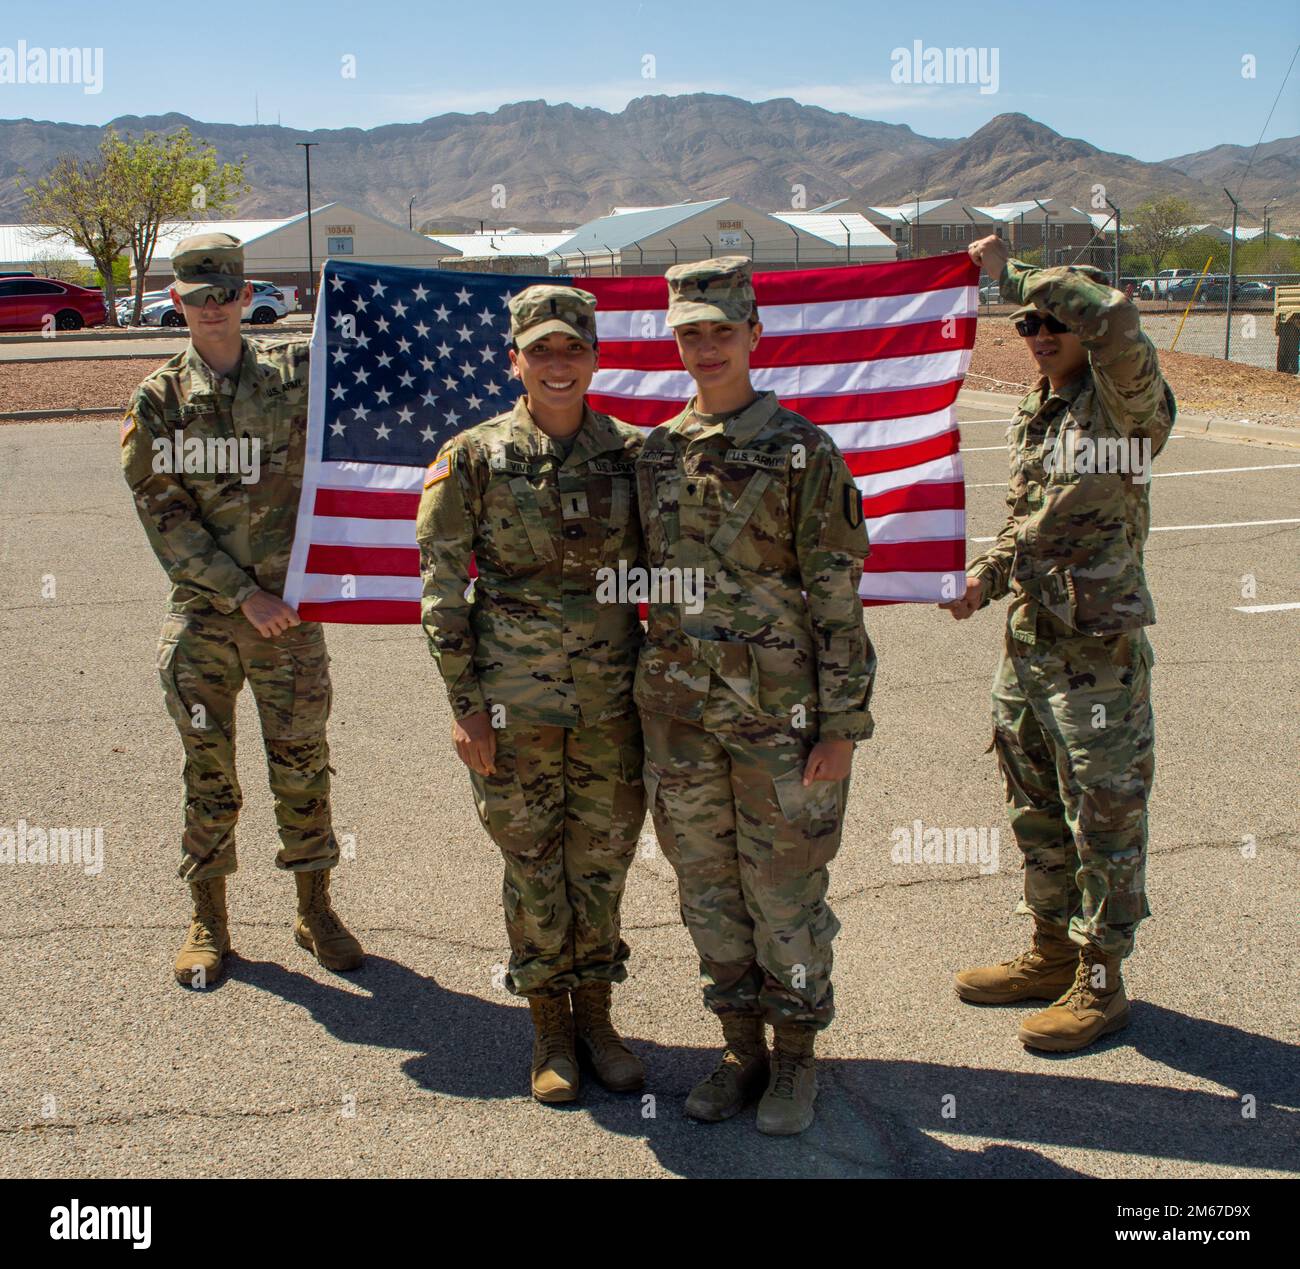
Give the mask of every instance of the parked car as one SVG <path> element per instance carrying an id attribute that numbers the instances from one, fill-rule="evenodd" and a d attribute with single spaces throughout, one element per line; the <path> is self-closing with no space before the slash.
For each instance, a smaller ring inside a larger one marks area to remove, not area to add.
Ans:
<path id="1" fill-rule="evenodd" d="M 982 303 L 999 303 L 1001 298 L 1000 293 L 1000 285 L 995 282 L 984 285 L 980 288 L 979 295 L 979 301 Z"/>
<path id="2" fill-rule="evenodd" d="M 117 301 L 115 308 L 119 325 L 127 325 L 134 310 L 135 297 L 133 292 Z M 145 292 L 142 298 L 142 310 L 150 305 L 168 297 L 169 291 L 163 290 Z"/>
<path id="3" fill-rule="evenodd" d="M 102 291 L 46 278 L 16 276 L 0 279 L 0 329 L 15 330 L 41 330 L 47 326 L 48 319 L 53 318 L 53 327 L 59 330 L 73 330 L 105 324 L 107 311 Z"/>
<path id="4" fill-rule="evenodd" d="M 278 286 L 266 281 L 250 280 L 253 290 L 252 300 L 243 313 L 241 320 L 259 324 L 268 324 L 287 314 L 290 310 L 286 302 L 284 294 Z"/>
<path id="5" fill-rule="evenodd" d="M 1235 297 L 1244 301 L 1266 301 L 1271 302 L 1274 296 L 1274 287 L 1270 284 L 1252 280 L 1239 281 L 1235 293 Z"/>
<path id="6" fill-rule="evenodd" d="M 1168 294 L 1171 284 L 1178 280 L 1197 276 L 1194 269 L 1166 269 L 1158 272 L 1154 278 L 1148 278 L 1141 283 L 1138 294 L 1140 299 L 1170 298 Z"/>

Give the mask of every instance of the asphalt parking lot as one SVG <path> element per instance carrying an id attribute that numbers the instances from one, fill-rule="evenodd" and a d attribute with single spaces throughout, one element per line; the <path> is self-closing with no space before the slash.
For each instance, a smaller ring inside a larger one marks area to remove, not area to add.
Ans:
<path id="1" fill-rule="evenodd" d="M 525 1006 L 496 985 L 505 955 L 498 856 L 475 819 L 466 778 L 450 748 L 446 700 L 418 629 L 333 627 L 335 823 L 356 845 L 336 876 L 336 903 L 371 955 L 365 969 L 347 977 L 326 972 L 292 942 L 293 882 L 273 869 L 274 827 L 251 699 L 242 702 L 240 870 L 229 888 L 235 950 L 227 978 L 204 994 L 177 988 L 170 967 L 187 918 L 187 893 L 176 877 L 181 754 L 153 669 L 166 587 L 119 477 L 117 420 L 0 428 L 1 825 L 103 826 L 104 868 L 0 864 L 0 1061 L 0 1175 L 15 1176 L 687 1176 L 1204 1177 L 1300 1175 L 1300 1070 L 1297 1019 L 1297 632 L 1300 614 L 1300 450 L 1176 437 L 1157 461 L 1148 567 L 1160 618 L 1154 630 L 1157 760 L 1148 884 L 1152 912 L 1126 969 L 1133 1025 L 1081 1055 L 1035 1056 L 1014 1039 L 1025 1010 L 966 1007 L 951 993 L 952 970 L 1013 955 L 1028 935 L 1013 911 L 1021 882 L 989 743 L 988 692 L 1002 633 L 997 610 L 960 625 L 931 607 L 866 610 L 879 658 L 875 738 L 858 749 L 843 848 L 832 869 L 838 1018 L 823 1039 L 817 1123 L 799 1140 L 760 1137 L 750 1111 L 718 1127 L 685 1120 L 681 1100 L 714 1060 L 716 1027 L 700 1002 L 692 947 L 679 922 L 671 869 L 648 843 L 631 873 L 624 909 L 632 977 L 615 993 L 616 1017 L 649 1067 L 648 1101 L 587 1086 L 576 1108 L 542 1108 L 526 1096 L 530 1026 Z M 1005 402 L 964 407 L 970 538 L 994 535 L 1003 519 Z M 891 864 L 891 828 L 924 825 L 1001 827 L 999 869 Z"/>

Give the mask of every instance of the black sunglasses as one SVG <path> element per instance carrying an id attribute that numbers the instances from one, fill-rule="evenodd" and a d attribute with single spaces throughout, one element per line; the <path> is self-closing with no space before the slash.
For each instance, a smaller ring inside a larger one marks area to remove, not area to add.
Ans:
<path id="1" fill-rule="evenodd" d="M 1015 329 L 1019 335 L 1027 337 L 1035 336 L 1041 327 L 1045 327 L 1050 333 L 1060 334 L 1068 332 L 1069 327 L 1051 316 L 1033 315 L 1028 315 L 1015 323 Z"/>

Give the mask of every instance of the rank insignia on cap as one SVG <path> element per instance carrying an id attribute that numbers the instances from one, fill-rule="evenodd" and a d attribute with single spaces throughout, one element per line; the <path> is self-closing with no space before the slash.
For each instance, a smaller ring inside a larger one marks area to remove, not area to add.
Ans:
<path id="1" fill-rule="evenodd" d="M 124 446 L 136 428 L 136 419 L 133 412 L 128 412 L 124 417 L 121 425 L 120 434 L 120 444 Z"/>
<path id="2" fill-rule="evenodd" d="M 449 476 L 451 472 L 451 456 L 447 455 L 438 459 L 427 468 L 424 488 L 426 489 L 441 480 Z"/>

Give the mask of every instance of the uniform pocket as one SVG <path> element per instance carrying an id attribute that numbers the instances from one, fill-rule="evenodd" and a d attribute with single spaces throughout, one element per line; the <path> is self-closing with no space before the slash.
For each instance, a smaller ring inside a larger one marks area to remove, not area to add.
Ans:
<path id="1" fill-rule="evenodd" d="M 539 857 L 542 843 L 534 830 L 523 789 L 517 773 L 512 766 L 508 773 L 502 770 L 500 764 L 501 752 L 498 748 L 498 770 L 486 778 L 471 770 L 470 775 L 476 809 L 481 822 L 495 843 L 504 853 L 521 858 Z"/>
<path id="2" fill-rule="evenodd" d="M 840 843 L 843 787 L 840 781 L 817 781 L 806 787 L 802 783 L 803 763 L 793 770 L 774 778 L 773 782 L 781 815 L 774 838 L 772 869 L 774 879 L 804 873 L 825 866 L 836 854 Z"/>

